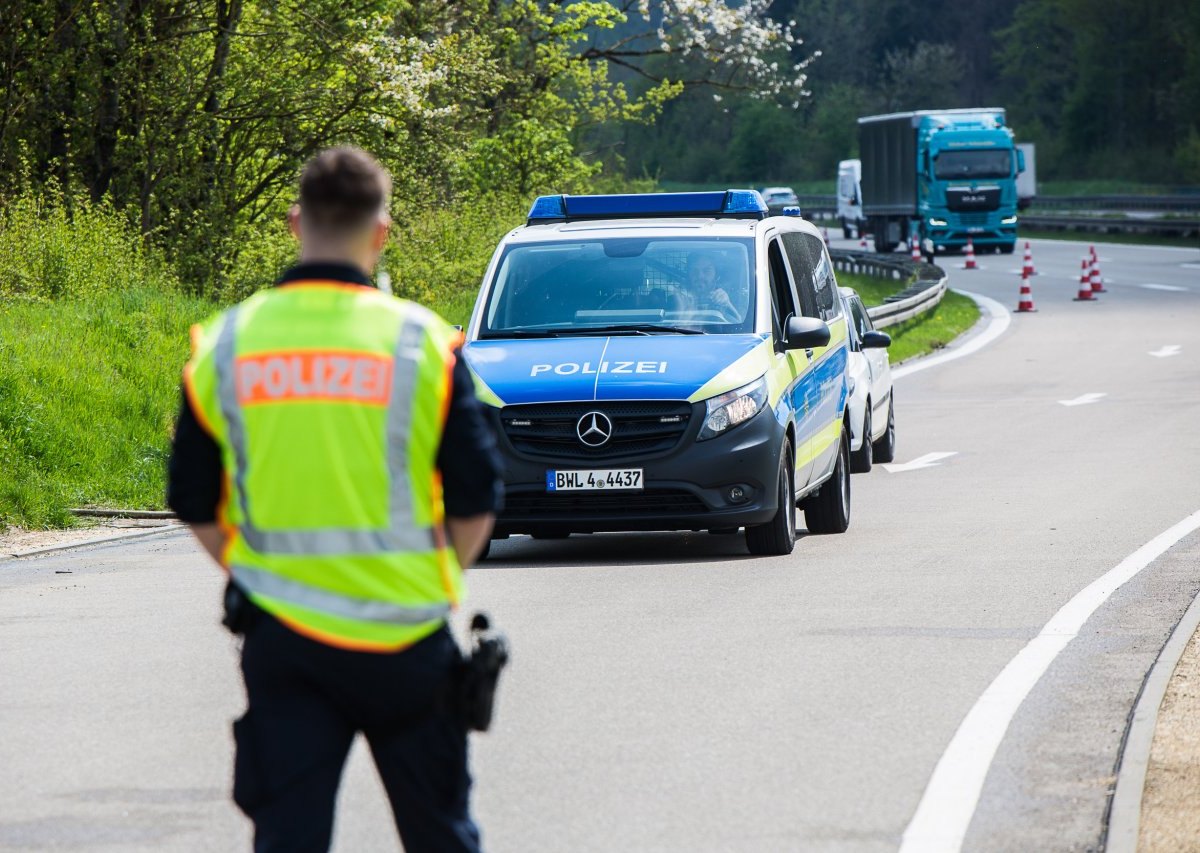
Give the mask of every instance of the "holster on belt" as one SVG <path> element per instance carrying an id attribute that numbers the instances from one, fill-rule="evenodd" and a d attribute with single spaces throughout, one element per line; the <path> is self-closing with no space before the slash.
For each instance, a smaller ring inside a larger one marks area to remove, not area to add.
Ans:
<path id="1" fill-rule="evenodd" d="M 484 732 L 490 728 L 500 672 L 508 664 L 509 650 L 507 639 L 501 632 L 492 628 L 488 615 L 476 612 L 471 621 L 471 646 L 468 656 L 463 660 L 459 683 L 459 707 L 468 730 Z"/>
<path id="2" fill-rule="evenodd" d="M 244 635 L 252 624 L 258 612 L 257 606 L 253 604 L 248 597 L 233 581 L 229 581 L 226 586 L 223 599 L 224 609 L 222 624 L 232 633 L 236 635 Z"/>

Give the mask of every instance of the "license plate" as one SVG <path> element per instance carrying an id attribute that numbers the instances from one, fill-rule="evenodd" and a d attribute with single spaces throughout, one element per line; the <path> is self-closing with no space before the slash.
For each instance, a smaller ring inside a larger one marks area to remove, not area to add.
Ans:
<path id="1" fill-rule="evenodd" d="M 604 469 L 600 470 L 546 470 L 546 487 L 548 492 L 565 491 L 610 490 L 643 490 L 643 469 Z"/>

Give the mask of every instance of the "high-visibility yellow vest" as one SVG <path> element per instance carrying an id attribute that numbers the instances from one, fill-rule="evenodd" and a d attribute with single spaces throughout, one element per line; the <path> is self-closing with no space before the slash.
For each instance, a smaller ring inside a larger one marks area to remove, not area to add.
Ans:
<path id="1" fill-rule="evenodd" d="M 449 401 L 451 372 L 460 335 L 431 311 L 368 288 L 336 282 L 303 281 L 264 290 L 192 330 L 193 354 L 183 376 L 193 411 L 221 448 L 226 479 L 218 519 L 229 535 L 222 561 L 234 580 L 256 604 L 302 634 L 340 647 L 381 651 L 403 648 L 435 631 L 464 594 L 462 571 L 444 533 L 441 485 L 436 460 Z"/>

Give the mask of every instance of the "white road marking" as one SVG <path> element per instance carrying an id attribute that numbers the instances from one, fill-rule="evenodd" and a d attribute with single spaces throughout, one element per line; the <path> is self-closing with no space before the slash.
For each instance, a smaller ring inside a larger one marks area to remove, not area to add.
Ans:
<path id="1" fill-rule="evenodd" d="M 957 452 L 932 452 L 921 456 L 907 463 L 899 464 L 883 464 L 882 467 L 890 473 L 897 473 L 923 469 L 937 466 L 942 461 L 957 454 Z"/>
<path id="2" fill-rule="evenodd" d="M 1149 355 L 1160 358 L 1164 358 L 1181 354 L 1181 345 L 1165 345 L 1158 350 L 1148 352 Z"/>
<path id="3" fill-rule="evenodd" d="M 974 353 L 993 341 L 1005 332 L 1011 322 L 1011 315 L 1000 303 L 988 297 L 955 288 L 953 291 L 974 300 L 988 320 L 988 325 L 981 333 L 973 337 L 961 346 L 932 356 L 928 356 L 898 367 L 892 370 L 893 381 L 925 369 L 936 366 Z"/>
<path id="4" fill-rule="evenodd" d="M 1070 407 L 1095 403 L 1108 394 L 1102 392 L 1091 392 L 1070 400 L 1059 400 L 1058 402 L 1062 405 Z"/>
<path id="5" fill-rule="evenodd" d="M 1185 268 L 1192 269 L 1200 269 L 1200 263 L 1185 263 L 1180 266 Z"/>
<path id="6" fill-rule="evenodd" d="M 1161 291 L 1176 292 L 1186 292 L 1187 288 L 1177 286 L 1151 283 L 1149 283 L 1140 285 L 1142 288 Z"/>
<path id="7" fill-rule="evenodd" d="M 1199 510 L 1151 540 L 1075 595 L 1009 663 L 986 689 L 963 720 L 935 768 L 913 817 L 903 835 L 900 853 L 958 853 L 976 809 L 985 779 L 999 746 L 1017 710 L 1063 648 L 1074 638 L 1093 614 L 1120 587 L 1183 538 L 1200 528 Z"/>

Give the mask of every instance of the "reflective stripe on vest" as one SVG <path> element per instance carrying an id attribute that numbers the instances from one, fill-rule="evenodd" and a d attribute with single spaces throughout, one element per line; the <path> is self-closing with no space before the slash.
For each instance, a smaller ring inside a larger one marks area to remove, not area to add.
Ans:
<path id="1" fill-rule="evenodd" d="M 264 530 L 253 525 L 249 496 L 245 482 L 248 458 L 242 407 L 238 394 L 236 362 L 236 326 L 239 308 L 235 306 L 227 312 L 214 347 L 218 401 L 227 425 L 228 440 L 235 457 L 235 487 L 243 521 L 238 532 L 252 550 L 265 555 L 329 556 L 338 555 L 370 555 L 391 552 L 431 552 L 438 548 L 433 527 L 417 525 L 412 503 L 407 460 L 412 403 L 425 328 L 416 317 L 406 316 L 402 322 L 393 353 L 390 396 L 388 403 L 384 436 L 389 482 L 389 527 L 381 529 L 347 528 L 324 528 L 304 530 Z"/>
<path id="2" fill-rule="evenodd" d="M 334 593 L 292 580 L 276 573 L 243 565 L 233 564 L 230 568 L 231 576 L 244 591 L 269 597 L 293 605 L 331 615 L 359 621 L 395 625 L 417 625 L 446 618 L 452 610 L 449 603 L 421 606 L 406 606 L 380 601 L 363 599 Z"/>

